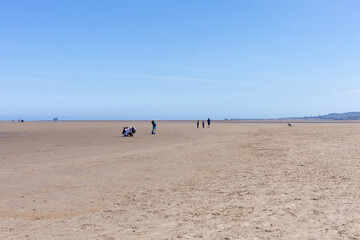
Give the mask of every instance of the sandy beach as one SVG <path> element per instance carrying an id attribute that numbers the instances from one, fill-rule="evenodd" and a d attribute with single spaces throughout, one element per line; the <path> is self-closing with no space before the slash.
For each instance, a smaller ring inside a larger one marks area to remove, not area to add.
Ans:
<path id="1" fill-rule="evenodd" d="M 0 239 L 206 239 L 360 239 L 360 123 L 294 123 L 291 128 L 285 123 L 239 123 L 235 121 L 214 121 L 210 128 L 196 128 L 196 121 L 158 121 L 157 135 L 151 135 L 151 121 L 91 121 L 87 122 L 50 122 L 0 123 Z M 121 131 L 124 126 L 135 126 L 138 130 L 133 138 L 122 137 Z"/>

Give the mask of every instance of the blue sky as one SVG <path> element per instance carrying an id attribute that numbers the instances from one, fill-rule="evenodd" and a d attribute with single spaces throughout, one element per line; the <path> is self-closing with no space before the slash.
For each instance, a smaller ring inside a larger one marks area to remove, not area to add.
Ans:
<path id="1" fill-rule="evenodd" d="M 301 0 L 297 1 L 261 0 L 218 1 L 206 0 L 120 1 L 62 0 L 26 1 L 0 0 L 0 119 L 47 120 L 57 116 L 62 119 L 178 119 L 271 118 L 325 114 L 332 112 L 360 111 L 360 0 Z"/>

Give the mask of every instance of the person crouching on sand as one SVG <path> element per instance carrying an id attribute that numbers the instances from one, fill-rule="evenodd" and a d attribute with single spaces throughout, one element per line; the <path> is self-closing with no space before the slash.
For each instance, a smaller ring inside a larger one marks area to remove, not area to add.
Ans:
<path id="1" fill-rule="evenodd" d="M 133 127 L 124 127 L 123 131 L 122 132 L 122 133 L 124 137 L 133 137 L 133 136 L 136 132 L 136 128 L 132 126 Z"/>
<path id="2" fill-rule="evenodd" d="M 152 123 L 152 134 L 156 134 L 156 122 L 154 120 L 150 123 Z"/>

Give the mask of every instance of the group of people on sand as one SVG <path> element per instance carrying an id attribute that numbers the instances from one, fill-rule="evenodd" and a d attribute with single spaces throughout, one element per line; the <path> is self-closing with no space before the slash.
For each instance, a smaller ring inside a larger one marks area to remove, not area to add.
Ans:
<path id="1" fill-rule="evenodd" d="M 129 127 L 124 127 L 122 133 L 124 137 L 133 137 L 136 132 L 136 128 L 133 126 Z M 152 129 L 151 134 L 154 135 L 156 134 L 157 125 L 155 121 L 153 120 L 151 121 L 152 127 Z M 207 127 L 210 128 L 211 121 L 209 117 L 207 120 Z M 202 120 L 202 127 L 205 128 L 205 120 Z M 200 122 L 200 120 L 197 120 L 197 128 L 199 128 Z"/>
<path id="2" fill-rule="evenodd" d="M 211 121 L 209 117 L 207 120 L 208 128 L 210 128 L 210 125 Z M 202 127 L 205 128 L 205 120 L 202 120 Z M 200 122 L 200 120 L 197 120 L 197 128 L 199 128 Z"/>
<path id="3" fill-rule="evenodd" d="M 133 126 L 129 127 L 124 127 L 122 133 L 124 137 L 133 137 L 136 132 L 136 128 Z M 156 123 L 153 119 L 153 121 L 151 121 L 152 126 L 152 130 L 151 134 L 153 135 L 156 134 Z"/>

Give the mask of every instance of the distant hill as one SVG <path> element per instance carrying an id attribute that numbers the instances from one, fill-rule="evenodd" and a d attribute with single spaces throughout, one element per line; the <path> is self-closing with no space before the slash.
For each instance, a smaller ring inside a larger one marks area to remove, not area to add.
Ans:
<path id="1" fill-rule="evenodd" d="M 297 117 L 293 117 L 279 118 L 278 120 L 304 119 L 325 120 L 360 120 L 360 112 L 349 112 L 345 113 L 332 113 L 325 115 L 313 116 Z M 225 120 L 265 120 L 263 119 L 248 119 L 230 118 L 231 119 L 226 118 Z"/>
<path id="2" fill-rule="evenodd" d="M 360 120 L 360 112 L 349 112 L 345 113 L 332 113 L 325 115 L 320 116 L 317 118 L 321 119 L 325 119 L 340 120 Z"/>
<path id="3" fill-rule="evenodd" d="M 302 117 L 296 119 L 317 119 L 334 120 L 360 120 L 360 112 L 349 112 L 345 113 L 332 113 L 325 115 L 314 116 L 308 117 Z M 292 119 L 290 118 L 285 118 L 288 119 Z"/>

